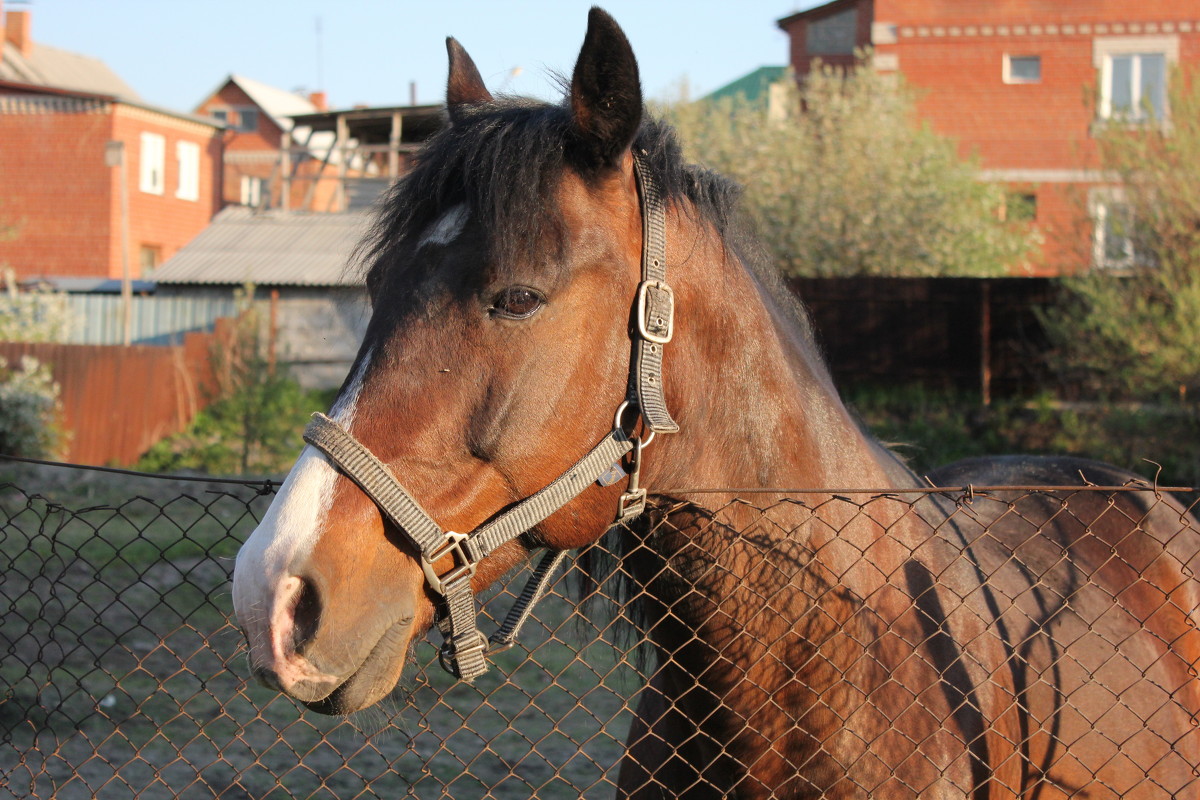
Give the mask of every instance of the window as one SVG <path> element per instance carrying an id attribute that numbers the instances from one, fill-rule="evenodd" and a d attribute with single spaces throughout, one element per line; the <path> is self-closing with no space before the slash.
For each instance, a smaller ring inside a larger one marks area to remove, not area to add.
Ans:
<path id="1" fill-rule="evenodd" d="M 848 55 L 853 53 L 856 42 L 857 28 L 857 7 L 852 7 L 823 18 L 809 22 L 806 27 L 806 51 L 809 56 L 818 55 Z"/>
<path id="2" fill-rule="evenodd" d="M 252 207 L 256 207 L 260 206 L 262 197 L 263 179 L 258 177 L 248 176 L 242 176 L 240 183 L 240 204 Z"/>
<path id="3" fill-rule="evenodd" d="M 1099 96 L 1098 114 L 1101 119 L 1116 119 L 1137 122 L 1165 120 L 1168 114 L 1166 91 L 1168 66 L 1178 61 L 1178 38 L 1173 36 L 1158 37 L 1111 37 L 1094 40 L 1094 61 L 1099 73 Z"/>
<path id="4" fill-rule="evenodd" d="M 143 278 L 148 277 L 154 268 L 158 266 L 161 260 L 161 247 L 157 245 L 142 244 L 139 249 L 139 262 L 140 274 Z"/>
<path id="5" fill-rule="evenodd" d="M 1012 191 L 1006 193 L 1001 217 L 1002 221 L 1017 222 L 1035 222 L 1037 215 L 1037 194 L 1028 192 Z"/>
<path id="6" fill-rule="evenodd" d="M 236 107 L 223 107 L 210 109 L 208 114 L 217 120 L 226 124 L 232 130 L 243 132 L 252 132 L 258 129 L 258 110 L 252 106 L 238 106 Z"/>
<path id="7" fill-rule="evenodd" d="M 197 144 L 190 142 L 177 142 L 178 184 L 176 195 L 179 199 L 197 201 L 199 197 L 200 148 Z"/>
<path id="8" fill-rule="evenodd" d="M 1037 55 L 1024 55 L 1018 56 L 1005 54 L 1003 65 L 1003 79 L 1005 84 L 1024 84 L 1041 83 L 1041 57 Z"/>
<path id="9" fill-rule="evenodd" d="M 238 121 L 236 126 L 236 130 L 246 132 L 252 132 L 258 129 L 258 113 L 256 109 L 250 108 L 241 108 L 238 113 Z"/>
<path id="10" fill-rule="evenodd" d="M 164 193 L 165 140 L 161 135 L 150 133 L 142 133 L 140 137 L 140 169 L 139 187 L 143 192 L 160 195 Z"/>
<path id="11" fill-rule="evenodd" d="M 1111 270 L 1126 270 L 1136 267 L 1154 267 L 1155 260 L 1146 231 L 1138 226 L 1120 190 L 1094 190 L 1090 199 L 1091 212 L 1094 223 L 1093 242 L 1093 261 L 1096 268 Z"/>
<path id="12" fill-rule="evenodd" d="M 1136 53 L 1110 56 L 1107 60 L 1104 81 L 1103 98 L 1105 102 L 1104 116 L 1131 120 L 1162 119 L 1165 106 L 1165 56 L 1160 53 Z"/>
<path id="13" fill-rule="evenodd" d="M 1097 266 L 1106 269 L 1126 269 L 1134 265 L 1134 243 L 1131 227 L 1131 217 L 1128 207 L 1122 204 L 1107 202 L 1097 206 L 1095 252 Z"/>

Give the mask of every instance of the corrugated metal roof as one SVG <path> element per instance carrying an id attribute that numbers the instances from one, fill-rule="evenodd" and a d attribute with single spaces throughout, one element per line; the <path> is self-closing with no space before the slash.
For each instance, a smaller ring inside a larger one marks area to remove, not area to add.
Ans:
<path id="1" fill-rule="evenodd" d="M 763 66 L 711 92 L 702 99 L 707 100 L 719 100 L 725 98 L 740 98 L 745 101 L 753 104 L 763 100 L 771 85 L 785 79 L 787 72 L 787 66 Z"/>
<path id="2" fill-rule="evenodd" d="M 250 282 L 260 286 L 283 286 L 287 285 L 332 286 L 361 285 L 362 279 L 346 267 L 353 249 L 366 233 L 372 218 L 368 212 L 324 213 L 268 211 L 256 213 L 245 207 L 233 206 L 221 211 L 206 229 L 154 272 L 152 279 L 161 284 L 203 284 L 234 285 Z"/>
<path id="3" fill-rule="evenodd" d="M 25 57 L 14 44 L 4 41 L 0 63 L 0 80 L 113 96 L 123 100 L 140 101 L 139 95 L 103 62 L 91 57 L 36 43 L 32 43 L 30 54 Z"/>

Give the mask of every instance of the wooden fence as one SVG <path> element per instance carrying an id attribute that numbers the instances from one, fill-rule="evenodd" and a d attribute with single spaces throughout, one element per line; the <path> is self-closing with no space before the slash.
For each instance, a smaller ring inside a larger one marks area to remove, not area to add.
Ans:
<path id="1" fill-rule="evenodd" d="M 210 354 L 228 320 L 219 320 L 216 333 L 198 332 L 186 334 L 182 345 L 162 346 L 137 345 L 133 346 L 0 342 L 0 356 L 12 364 L 27 354 L 50 366 L 61 391 L 64 426 L 72 435 L 65 459 L 77 464 L 130 465 L 161 438 L 182 431 L 206 402 L 213 381 Z"/>
<path id="2" fill-rule="evenodd" d="M 985 403 L 993 397 L 1027 396 L 1054 384 L 1044 359 L 1050 346 L 1037 312 L 1058 302 L 1059 290 L 1056 281 L 1036 278 L 882 278 L 878 277 L 792 279 L 790 285 L 807 307 L 838 386 L 918 384 L 933 388 L 978 392 Z"/>

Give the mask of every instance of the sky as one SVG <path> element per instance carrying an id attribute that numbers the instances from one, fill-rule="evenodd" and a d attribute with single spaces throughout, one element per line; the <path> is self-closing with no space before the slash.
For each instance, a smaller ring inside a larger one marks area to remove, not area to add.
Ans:
<path id="1" fill-rule="evenodd" d="M 101 58 L 150 104 L 190 112 L 232 72 L 291 91 L 326 90 L 331 107 L 408 105 L 414 81 L 417 103 L 441 103 L 446 73 L 445 37 L 452 34 L 468 50 L 492 92 L 501 91 L 549 99 L 561 96 L 553 72 L 569 74 L 584 37 L 589 0 L 133 0 L 0 0 L 6 10 L 32 10 L 32 38 L 40 43 Z M 639 60 L 644 93 L 651 99 L 677 98 L 685 80 L 692 97 L 707 93 L 761 66 L 787 64 L 787 39 L 775 21 L 797 11 L 820 5 L 823 0 L 608 0 L 602 5 L 626 31 Z"/>

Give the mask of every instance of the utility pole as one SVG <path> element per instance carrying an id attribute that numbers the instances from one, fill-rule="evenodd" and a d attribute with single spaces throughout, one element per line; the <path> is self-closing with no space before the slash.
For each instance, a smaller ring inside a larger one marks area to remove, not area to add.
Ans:
<path id="1" fill-rule="evenodd" d="M 119 189 L 121 248 L 122 276 L 123 344 L 129 347 L 132 337 L 132 290 L 129 254 L 129 216 L 127 171 L 125 153 L 125 143 L 121 141 L 108 141 L 105 150 L 105 162 L 107 166 L 117 168 Z"/>

